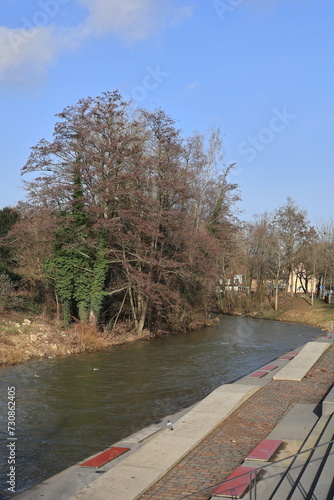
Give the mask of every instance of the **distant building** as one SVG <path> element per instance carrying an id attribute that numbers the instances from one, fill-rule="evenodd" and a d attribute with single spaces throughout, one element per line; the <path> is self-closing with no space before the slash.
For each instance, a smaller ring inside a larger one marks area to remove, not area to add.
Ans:
<path id="1" fill-rule="evenodd" d="M 280 292 L 295 293 L 306 293 L 317 293 L 317 289 L 318 283 L 317 277 L 313 275 L 307 275 L 303 267 L 301 263 L 300 266 L 293 271 L 291 275 L 288 278 L 286 272 L 286 277 L 279 280 L 277 285 Z M 272 293 L 276 288 L 276 284 L 275 280 L 266 280 L 265 285 Z M 257 280 L 252 278 L 251 286 L 251 290 L 255 292 L 257 288 Z"/>
<path id="2" fill-rule="evenodd" d="M 235 292 L 249 292 L 249 287 L 245 286 L 244 277 L 244 275 L 240 274 L 229 274 L 226 280 L 225 286 L 225 290 L 227 290 Z"/>
<path id="3" fill-rule="evenodd" d="M 303 267 L 301 263 L 299 268 L 293 271 L 289 277 L 287 292 L 290 293 L 304 293 L 306 289 L 306 293 L 316 293 L 317 291 L 318 280 L 317 280 L 316 276 L 312 275 L 307 276 Z"/>

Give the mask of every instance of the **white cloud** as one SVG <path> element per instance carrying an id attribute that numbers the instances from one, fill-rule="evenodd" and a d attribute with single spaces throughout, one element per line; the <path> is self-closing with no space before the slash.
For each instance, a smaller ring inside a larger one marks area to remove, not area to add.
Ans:
<path id="1" fill-rule="evenodd" d="M 12 29 L 0 25 L 0 84 L 4 87 L 18 86 L 33 87 L 40 82 L 47 73 L 47 69 L 54 61 L 60 52 L 65 49 L 70 50 L 74 49 L 81 42 L 80 35 L 77 29 L 60 29 L 53 26 L 37 27 L 30 29 L 24 29 L 20 28 Z"/>
<path id="2" fill-rule="evenodd" d="M 31 78 L 33 74 L 39 75 L 52 60 L 57 52 L 57 39 L 51 27 L 40 27 L 32 30 L 14 29 L 9 29 L 0 25 L 0 82 L 4 82 L 8 81 L 21 84 L 28 83 L 28 78 Z"/>
<path id="3" fill-rule="evenodd" d="M 192 6 L 175 7 L 177 0 L 76 0 L 76 3 L 87 11 L 86 18 L 82 24 L 71 28 L 62 28 L 55 24 L 56 18 L 65 4 L 69 4 L 70 0 L 40 0 L 39 7 L 30 20 L 25 18 L 22 27 L 11 29 L 5 26 L 0 26 L 0 85 L 18 84 L 22 85 L 36 83 L 39 77 L 44 75 L 48 67 L 62 50 L 70 50 L 81 44 L 83 40 L 90 36 L 103 36 L 111 34 L 121 37 L 124 41 L 133 42 L 146 39 L 163 28 L 169 19 L 174 24 L 191 15 Z"/>
<path id="4" fill-rule="evenodd" d="M 165 17 L 168 16 L 171 10 L 171 4 L 170 0 L 88 0 L 78 0 L 78 3 L 87 9 L 89 14 L 84 26 L 85 33 L 96 35 L 104 35 L 109 33 L 113 33 L 120 36 L 127 41 L 143 40 L 161 29 Z"/>

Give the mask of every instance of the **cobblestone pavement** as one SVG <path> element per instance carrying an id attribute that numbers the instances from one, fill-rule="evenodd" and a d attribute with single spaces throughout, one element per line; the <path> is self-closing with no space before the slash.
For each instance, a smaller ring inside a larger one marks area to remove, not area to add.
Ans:
<path id="1" fill-rule="evenodd" d="M 252 449 L 273 430 L 278 423 L 297 403 L 318 405 L 324 397 L 334 382 L 334 346 L 331 346 L 308 373 L 301 382 L 287 381 L 273 381 L 261 389 L 234 412 L 154 486 L 142 496 L 140 500 L 180 500 L 194 493 L 189 500 L 208 500 L 219 483 L 225 480 L 228 476 L 245 458 Z M 197 493 L 205 488 L 205 492 Z"/>

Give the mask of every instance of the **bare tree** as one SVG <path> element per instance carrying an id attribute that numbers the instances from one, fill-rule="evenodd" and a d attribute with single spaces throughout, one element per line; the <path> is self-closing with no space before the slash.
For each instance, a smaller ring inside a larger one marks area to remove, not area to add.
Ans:
<path id="1" fill-rule="evenodd" d="M 292 278 L 294 270 L 299 264 L 299 254 L 305 242 L 309 238 L 310 226 L 306 211 L 299 209 L 292 199 L 288 196 L 286 203 L 275 211 L 273 221 L 279 236 L 279 238 L 284 249 L 284 258 L 287 263 L 287 268 L 289 279 L 288 283 L 290 290 L 291 296 L 295 293 L 292 284 Z"/>
<path id="2" fill-rule="evenodd" d="M 111 318 L 114 325 L 121 318 L 131 318 L 136 334 L 141 334 L 144 328 L 166 322 L 183 323 L 193 314 L 192 309 L 207 311 L 209 298 L 216 293 L 216 286 L 226 261 L 235 253 L 236 218 L 234 204 L 238 198 L 236 185 L 229 182 L 228 177 L 233 166 L 224 167 L 220 132 L 214 128 L 208 140 L 198 135 L 186 140 L 182 137 L 172 118 L 159 109 L 153 111 L 135 110 L 116 92 L 107 92 L 96 98 L 82 99 L 59 114 L 52 141 L 42 140 L 34 148 L 22 172 L 34 177 L 25 183 L 30 208 L 36 211 L 36 221 L 41 213 L 49 214 L 52 255 L 47 261 L 47 270 L 66 317 L 78 315 L 82 320 L 97 323 Z M 33 220 L 26 230 L 33 231 Z"/>

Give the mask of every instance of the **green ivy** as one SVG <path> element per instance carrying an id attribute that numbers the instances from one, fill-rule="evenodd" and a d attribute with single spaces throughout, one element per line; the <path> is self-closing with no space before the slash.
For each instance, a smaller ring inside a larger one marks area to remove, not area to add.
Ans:
<path id="1" fill-rule="evenodd" d="M 46 271 L 53 280 L 62 308 L 64 322 L 69 322 L 73 315 L 82 321 L 87 322 L 91 311 L 97 322 L 100 320 L 105 294 L 104 289 L 109 266 L 106 254 L 106 241 L 105 234 L 100 231 L 96 237 L 90 226 L 89 218 L 84 209 L 83 196 L 80 177 L 76 171 L 74 178 L 73 205 L 71 213 L 63 212 L 59 218 L 59 228 L 56 234 L 56 240 L 53 258 L 46 261 Z"/>
<path id="2" fill-rule="evenodd" d="M 103 305 L 106 295 L 104 289 L 109 268 L 109 264 L 106 255 L 106 239 L 104 234 L 100 233 L 96 255 L 93 270 L 93 279 L 91 282 L 91 310 L 98 321 L 100 318 Z"/>

